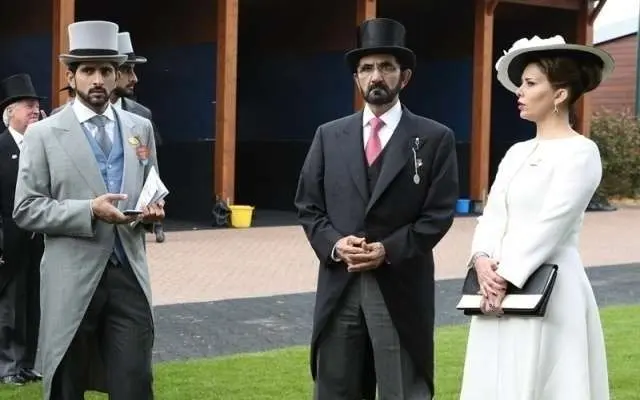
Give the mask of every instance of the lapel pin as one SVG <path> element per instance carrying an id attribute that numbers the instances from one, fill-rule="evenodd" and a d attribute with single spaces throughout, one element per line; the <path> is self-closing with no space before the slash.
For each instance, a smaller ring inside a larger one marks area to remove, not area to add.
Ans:
<path id="1" fill-rule="evenodd" d="M 414 145 L 412 147 L 413 158 L 414 164 L 414 171 L 413 180 L 414 184 L 418 185 L 420 182 L 420 177 L 418 173 L 419 168 L 422 166 L 422 159 L 417 157 L 417 151 L 419 150 L 420 146 L 420 140 L 417 136 L 414 141 Z"/>
<path id="2" fill-rule="evenodd" d="M 11 159 L 17 159 L 17 157 L 18 159 L 17 154 L 12 154 L 11 157 Z"/>

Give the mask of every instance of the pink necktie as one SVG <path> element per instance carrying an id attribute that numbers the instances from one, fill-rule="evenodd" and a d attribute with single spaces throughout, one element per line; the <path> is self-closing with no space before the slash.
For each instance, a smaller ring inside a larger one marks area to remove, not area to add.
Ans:
<path id="1" fill-rule="evenodd" d="M 366 144 L 365 149 L 366 158 L 369 166 L 371 166 L 377 158 L 381 152 L 382 148 L 381 141 L 379 136 L 379 132 L 384 123 L 381 119 L 375 117 L 370 120 L 369 125 L 370 123 L 371 128 L 371 134 Z"/>

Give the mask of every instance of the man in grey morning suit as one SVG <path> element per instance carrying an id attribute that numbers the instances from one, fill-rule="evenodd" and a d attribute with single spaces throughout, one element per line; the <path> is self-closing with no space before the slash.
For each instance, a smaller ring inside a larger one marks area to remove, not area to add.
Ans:
<path id="1" fill-rule="evenodd" d="M 45 235 L 45 250 L 41 266 L 41 299 L 42 315 L 38 358 L 43 374 L 43 400 L 81 400 L 88 389 L 109 393 L 110 398 L 120 400 L 153 400 L 151 359 L 154 332 L 149 276 L 145 248 L 145 229 L 150 229 L 153 223 L 164 218 L 163 203 L 148 205 L 138 218 L 123 215 L 123 210 L 134 208 L 150 167 L 157 165 L 153 130 L 149 121 L 134 114 L 110 107 L 109 96 L 115 85 L 118 67 L 126 57 L 117 53 L 117 24 L 103 21 L 82 21 L 69 25 L 70 52 L 59 57 L 67 66 L 68 83 L 77 91 L 74 102 L 55 114 L 28 127 L 20 160 L 13 216 L 19 227 Z"/>
<path id="2" fill-rule="evenodd" d="M 454 133 L 444 125 L 412 113 L 399 101 L 399 94 L 408 83 L 415 65 L 415 54 L 404 46 L 405 29 L 399 22 L 380 18 L 366 21 L 360 27 L 359 47 L 347 53 L 347 60 L 355 81 L 366 103 L 364 110 L 343 118 L 326 123 L 318 128 L 301 170 L 295 202 L 301 224 L 320 262 L 312 340 L 311 373 L 315 379 L 315 400 L 347 400 L 374 399 L 377 388 L 378 400 L 428 400 L 434 395 L 433 366 L 434 281 L 433 248 L 451 227 L 458 193 L 458 178 Z"/>
<path id="3" fill-rule="evenodd" d="M 138 82 L 138 78 L 134 66 L 148 62 L 146 58 L 135 54 L 133 48 L 129 32 L 120 32 L 118 35 L 118 49 L 120 53 L 126 55 L 127 59 L 119 68 L 119 77 L 116 82 L 116 87 L 111 96 L 112 106 L 134 113 L 151 121 L 154 131 L 155 139 L 157 147 L 161 145 L 161 139 L 157 127 L 153 121 L 150 109 L 132 99 L 134 96 L 134 90 L 135 86 Z M 165 241 L 165 235 L 162 223 L 158 221 L 154 227 L 154 231 L 156 238 L 156 242 L 161 243 Z"/>

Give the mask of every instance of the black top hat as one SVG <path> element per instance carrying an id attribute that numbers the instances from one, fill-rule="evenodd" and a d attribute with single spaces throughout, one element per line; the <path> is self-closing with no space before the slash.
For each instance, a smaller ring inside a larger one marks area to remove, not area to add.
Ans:
<path id="1" fill-rule="evenodd" d="M 367 55 L 374 54 L 390 54 L 395 56 L 403 68 L 415 69 L 416 59 L 413 51 L 405 47 L 405 41 L 406 31 L 404 26 L 397 21 L 386 18 L 375 18 L 363 22 L 359 27 L 357 41 L 357 48 L 347 52 L 345 57 L 350 68 L 355 71 L 358 63 L 361 58 Z"/>
<path id="2" fill-rule="evenodd" d="M 4 111 L 4 108 L 10 104 L 23 99 L 35 99 L 42 100 L 46 98 L 38 95 L 36 92 L 29 75 L 24 73 L 22 74 L 17 74 L 9 77 L 0 82 L 0 111 Z"/>

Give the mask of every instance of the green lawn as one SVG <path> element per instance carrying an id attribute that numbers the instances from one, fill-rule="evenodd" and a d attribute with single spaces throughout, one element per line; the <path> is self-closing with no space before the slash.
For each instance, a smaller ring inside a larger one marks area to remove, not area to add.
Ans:
<path id="1" fill-rule="evenodd" d="M 310 399 L 311 386 L 308 371 L 308 348 L 296 347 L 282 350 L 184 362 L 169 362 L 155 365 L 156 399 L 161 400 L 299 400 Z M 640 337 L 640 306 L 607 307 L 602 312 L 608 350 L 610 377 L 614 400 L 638 400 L 640 391 L 640 347 L 637 342 Z M 462 369 L 467 330 L 466 326 L 448 326 L 437 329 L 437 400 L 457 400 Z M 0 387 L 0 400 L 40 400 L 41 390 L 39 385 L 31 385 L 23 388 L 12 388 Z M 87 395 L 90 400 L 105 400 L 107 396 Z"/>

